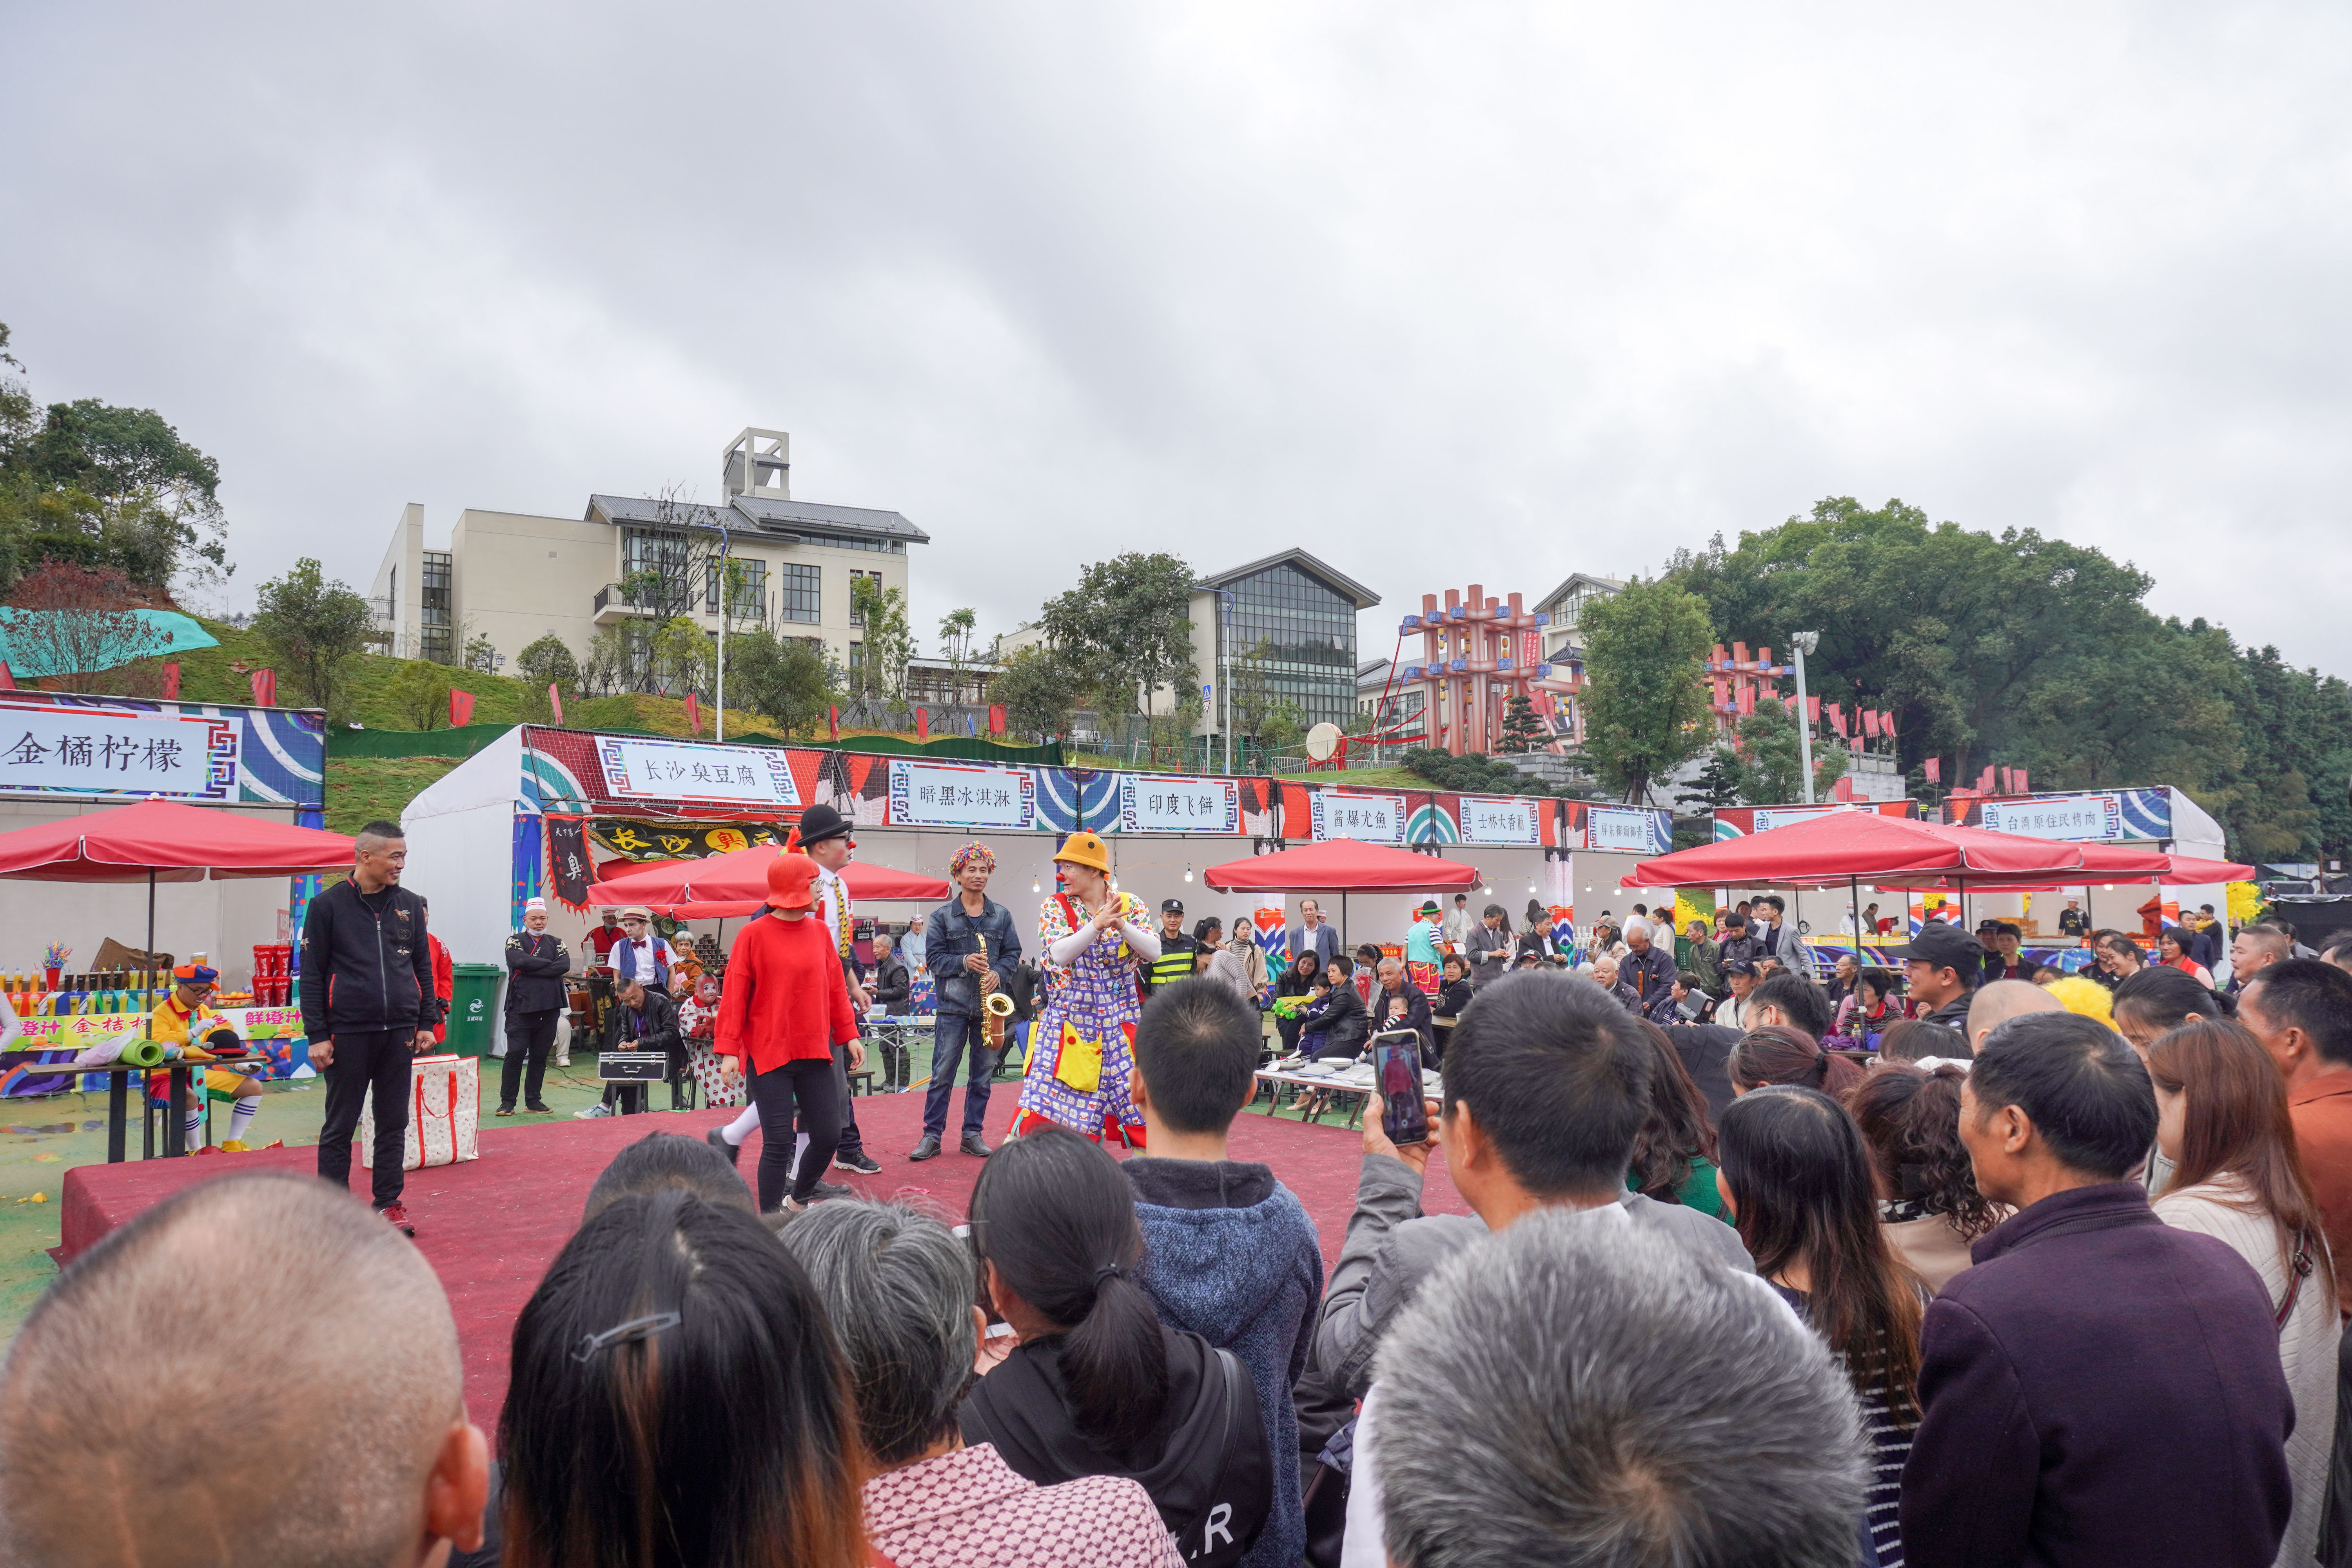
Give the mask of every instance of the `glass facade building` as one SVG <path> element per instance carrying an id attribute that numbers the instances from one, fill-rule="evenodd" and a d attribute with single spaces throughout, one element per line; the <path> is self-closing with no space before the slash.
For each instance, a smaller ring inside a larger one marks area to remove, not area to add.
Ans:
<path id="1" fill-rule="evenodd" d="M 1220 602 L 1228 608 L 1218 616 L 1223 649 L 1237 660 L 1265 645 L 1265 681 L 1275 700 L 1294 704 L 1306 726 L 1327 721 L 1345 728 L 1357 710 L 1357 600 L 1287 558 L 1239 575 L 1213 580 L 1204 586 L 1230 597 Z M 1203 672 L 1204 679 L 1214 681 L 1215 672 Z"/>
<path id="2" fill-rule="evenodd" d="M 448 552 L 425 551 L 421 556 L 419 653 L 424 659 L 448 665 L 455 662 L 452 587 L 453 555 Z"/>

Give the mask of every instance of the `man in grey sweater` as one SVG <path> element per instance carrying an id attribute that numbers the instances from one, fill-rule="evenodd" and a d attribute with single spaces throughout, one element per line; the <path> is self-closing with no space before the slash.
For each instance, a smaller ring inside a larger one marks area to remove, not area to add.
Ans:
<path id="1" fill-rule="evenodd" d="M 1649 1112 L 1653 1058 L 1635 1021 L 1609 994 L 1565 973 L 1538 971 L 1504 976 L 1486 988 L 1463 1016 L 1442 1067 L 1444 1100 L 1429 1108 L 1433 1142 L 1399 1149 L 1383 1135 L 1377 1100 L 1366 1107 L 1359 1201 L 1324 1296 L 1309 1370 L 1310 1382 L 1331 1393 L 1359 1399 L 1369 1386 L 1381 1336 L 1426 1279 L 1456 1252 L 1538 1207 L 1616 1205 L 1633 1224 L 1662 1232 L 1727 1268 L 1753 1274 L 1753 1263 L 1732 1226 L 1701 1212 L 1625 1191 L 1635 1139 Z M 1433 1146 L 1447 1147 L 1449 1173 L 1477 1217 L 1421 1213 L 1423 1178 Z"/>

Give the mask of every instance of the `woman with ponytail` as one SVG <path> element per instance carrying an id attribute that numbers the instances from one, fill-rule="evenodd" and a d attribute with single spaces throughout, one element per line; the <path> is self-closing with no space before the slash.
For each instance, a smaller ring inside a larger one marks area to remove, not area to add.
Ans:
<path id="1" fill-rule="evenodd" d="M 1737 1096 L 1770 1085 L 1785 1085 L 1820 1089 L 1835 1099 L 1863 1080 L 1864 1069 L 1850 1058 L 1826 1052 L 1809 1034 L 1790 1025 L 1763 1025 L 1748 1031 L 1732 1047 L 1726 1066 Z"/>
<path id="2" fill-rule="evenodd" d="M 1115 1160 L 1097 1144 L 1058 1127 L 1045 1127 L 1003 1145 L 982 1168 L 971 1203 L 971 1228 L 988 1299 L 1018 1338 L 1015 1349 L 982 1379 L 964 1403 L 961 1424 L 966 1443 L 990 1442 L 1012 1469 L 1044 1487 L 1087 1475 L 1129 1476 L 1142 1484 L 1192 1568 L 1228 1568 L 1240 1563 L 1267 1518 L 1273 1493 L 1272 1466 L 1252 1384 L 1238 1360 L 1196 1335 L 1166 1328 L 1135 1275 L 1144 1249 L 1132 1189 Z"/>

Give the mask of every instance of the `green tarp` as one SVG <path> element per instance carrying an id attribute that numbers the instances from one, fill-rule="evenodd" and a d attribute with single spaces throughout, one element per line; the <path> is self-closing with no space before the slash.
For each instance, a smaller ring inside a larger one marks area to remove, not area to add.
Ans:
<path id="1" fill-rule="evenodd" d="M 1058 743 L 1043 746 L 1002 745 L 971 737 L 943 737 L 920 743 L 887 737 L 858 736 L 834 742 L 791 742 L 763 732 L 730 735 L 729 743 L 991 762 L 1008 764 L 1064 766 L 1063 750 Z M 479 724 L 421 731 L 331 728 L 327 738 L 328 757 L 469 757 L 515 726 L 507 724 Z M 671 740 L 687 739 L 633 728 L 601 727 L 593 732 Z"/>
<path id="2" fill-rule="evenodd" d="M 51 617 L 74 615 L 69 611 L 36 611 L 0 609 L 0 657 L 17 679 L 30 679 L 110 669 L 147 657 L 168 658 L 219 645 L 193 617 L 174 612 L 142 608 L 119 612 L 144 624 L 145 632 L 99 638 L 94 647 L 80 648 L 81 658 L 73 658 L 66 651 L 89 639 L 69 634 L 62 637 L 51 635 L 44 626 Z"/>

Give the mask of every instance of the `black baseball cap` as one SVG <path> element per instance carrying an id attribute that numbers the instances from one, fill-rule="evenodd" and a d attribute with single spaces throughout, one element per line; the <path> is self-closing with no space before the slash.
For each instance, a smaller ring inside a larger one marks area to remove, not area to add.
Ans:
<path id="1" fill-rule="evenodd" d="M 1974 935 L 1954 925 L 1931 921 L 1892 955 L 1899 962 L 1922 961 L 1937 967 L 1948 967 L 1964 972 L 1972 964 L 1981 964 L 1988 950 Z"/>
<path id="2" fill-rule="evenodd" d="M 1163 900 L 1160 907 L 1161 912 L 1181 914 L 1184 913 L 1184 906 L 1181 900 L 1171 898 Z"/>
<path id="3" fill-rule="evenodd" d="M 1739 974 L 1753 975 L 1756 972 L 1756 964 L 1750 960 L 1744 958 L 1737 958 L 1723 962 L 1720 966 L 1722 972 L 1727 974 Z"/>

